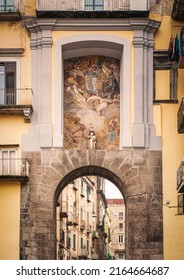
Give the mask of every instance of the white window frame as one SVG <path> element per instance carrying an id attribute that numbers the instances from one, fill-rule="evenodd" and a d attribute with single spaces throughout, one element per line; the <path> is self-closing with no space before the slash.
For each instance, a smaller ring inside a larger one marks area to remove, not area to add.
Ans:
<path id="1" fill-rule="evenodd" d="M 122 221 L 124 220 L 124 213 L 123 212 L 119 212 L 119 220 Z"/>
<path id="2" fill-rule="evenodd" d="M 11 148 L 1 148 L 0 151 L 0 160 L 1 158 L 0 165 L 0 174 L 3 175 L 17 175 L 18 173 L 18 165 L 15 159 L 15 164 L 14 168 L 15 174 L 11 174 L 11 171 L 10 162 L 8 162 L 8 172 L 7 174 L 3 174 L 3 160 L 2 162 L 3 156 L 3 152 L 8 152 L 8 157 L 6 157 L 10 160 L 11 159 L 10 156 L 10 152 L 15 152 L 15 157 L 13 158 L 17 159 L 17 149 Z"/>
<path id="3" fill-rule="evenodd" d="M 20 58 L 18 57 L 0 57 L 0 62 L 4 63 L 7 62 L 15 62 L 16 64 L 16 89 L 20 89 Z M 20 104 L 20 91 L 17 91 L 16 96 L 16 104 Z"/>
<path id="4" fill-rule="evenodd" d="M 118 242 L 119 244 L 123 244 L 124 242 L 124 235 L 122 234 L 118 234 Z"/>

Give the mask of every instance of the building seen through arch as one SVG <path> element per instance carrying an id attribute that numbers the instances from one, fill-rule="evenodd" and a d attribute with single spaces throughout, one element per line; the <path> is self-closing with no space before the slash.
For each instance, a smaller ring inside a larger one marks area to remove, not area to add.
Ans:
<path id="1" fill-rule="evenodd" d="M 64 188 L 59 197 L 56 209 L 56 249 L 57 259 L 67 260 L 76 259 L 94 260 L 117 259 L 125 259 L 125 214 L 124 199 L 106 199 L 106 184 L 108 181 L 103 178 L 92 176 L 83 176 L 73 181 Z M 112 207 L 115 203 L 116 205 L 115 209 Z M 113 198 L 113 187 L 111 191 Z M 116 215 L 120 215 L 117 218 Z"/>

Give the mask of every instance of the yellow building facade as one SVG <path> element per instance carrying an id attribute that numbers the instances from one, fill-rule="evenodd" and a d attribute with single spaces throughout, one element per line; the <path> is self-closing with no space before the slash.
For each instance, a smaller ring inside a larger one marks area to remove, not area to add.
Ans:
<path id="1" fill-rule="evenodd" d="M 81 176 L 97 175 L 110 180 L 119 188 L 126 201 L 126 235 L 125 254 L 127 259 L 183 259 L 184 243 L 182 236 L 184 225 L 184 215 L 178 215 L 177 170 L 182 160 L 184 136 L 177 131 L 177 114 L 183 94 L 183 69 L 167 63 L 167 53 L 171 36 L 176 36 L 182 30 L 183 22 L 172 17 L 172 11 L 177 11 L 174 1 L 121 1 L 102 1 L 98 2 L 77 1 L 78 7 L 71 6 L 73 1 L 46 1 L 18 1 L 0 2 L 0 43 L 0 175 L 0 259 L 56 259 L 56 205 L 61 192 L 69 182 Z M 90 136 L 92 129 L 96 137 L 92 144 Z M 136 243 L 144 244 L 144 248 L 131 246 Z M 140 218 L 137 224 L 130 223 L 132 219 L 137 220 L 137 214 Z M 147 232 L 143 232 L 146 224 Z"/>

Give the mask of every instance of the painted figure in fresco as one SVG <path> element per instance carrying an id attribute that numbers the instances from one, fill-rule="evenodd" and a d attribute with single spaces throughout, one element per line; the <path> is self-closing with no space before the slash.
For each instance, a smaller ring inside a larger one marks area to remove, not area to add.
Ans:
<path id="1" fill-rule="evenodd" d="M 104 65 L 103 64 L 102 70 L 104 74 L 105 74 L 107 78 L 102 82 L 102 96 L 105 98 L 111 98 L 113 96 L 117 95 L 118 92 L 119 94 L 119 80 L 118 82 L 119 76 L 115 67 L 116 66 L 111 66 L 112 68 L 109 67 L 109 68 Z"/>
<path id="2" fill-rule="evenodd" d="M 99 94 L 98 93 L 98 88 L 97 90 L 96 85 L 98 80 L 98 76 L 100 72 L 100 69 L 99 69 L 97 64 L 92 60 L 90 60 L 90 63 L 88 69 L 84 71 L 84 74 L 86 78 L 86 90 L 89 95 L 90 96 Z"/>
<path id="3" fill-rule="evenodd" d="M 90 128 L 88 139 L 88 146 L 90 150 L 94 150 L 96 146 L 96 138 L 94 130 L 91 124 L 89 125 L 91 125 Z"/>
<path id="4" fill-rule="evenodd" d="M 117 98 L 113 98 L 109 99 L 103 98 L 96 96 L 92 96 L 88 98 L 87 103 L 89 104 L 93 104 L 93 109 L 96 110 L 97 113 L 102 116 L 103 114 L 103 110 L 109 105 L 116 102 L 119 102 L 119 99 Z"/>

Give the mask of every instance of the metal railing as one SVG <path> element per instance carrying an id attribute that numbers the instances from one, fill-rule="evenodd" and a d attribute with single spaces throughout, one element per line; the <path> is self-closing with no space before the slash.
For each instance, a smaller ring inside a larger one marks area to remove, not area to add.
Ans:
<path id="1" fill-rule="evenodd" d="M 82 0 L 52 0 L 54 1 L 46 0 L 37 0 L 37 10 L 40 11 L 60 11 L 58 10 L 65 11 L 97 11 L 108 10 L 106 11 L 121 10 L 130 10 L 130 5 L 132 0 L 106 0 L 96 1 L 86 0 L 88 1 Z"/>
<path id="2" fill-rule="evenodd" d="M 0 12 L 13 12 L 17 11 L 17 9 L 15 5 L 15 0 L 0 0 Z"/>
<path id="3" fill-rule="evenodd" d="M 29 162 L 25 159 L 9 158 L 1 158 L 0 161 L 0 176 L 18 176 L 29 177 L 30 171 L 30 166 Z"/>
<path id="4" fill-rule="evenodd" d="M 5 106 L 22 105 L 32 105 L 32 101 L 33 93 L 32 89 L 28 88 L 23 88 L 25 89 L 0 89 L 0 106 Z"/>
<path id="5" fill-rule="evenodd" d="M 92 234 L 92 239 L 98 239 L 98 232 L 97 231 L 93 231 Z"/>
<path id="6" fill-rule="evenodd" d="M 184 131 L 184 97 L 182 97 L 181 103 L 177 114 L 178 130 L 179 133 L 183 133 Z"/>
<path id="7" fill-rule="evenodd" d="M 177 189 L 179 189 L 181 184 L 184 183 L 184 162 L 182 161 L 177 171 Z"/>
<path id="8" fill-rule="evenodd" d="M 86 225 L 86 224 L 85 220 L 80 220 L 80 227 L 81 229 L 85 229 Z"/>
<path id="9" fill-rule="evenodd" d="M 80 251 L 79 256 L 82 257 L 87 257 L 88 256 L 88 252 L 86 248 L 84 248 L 80 249 Z"/>

